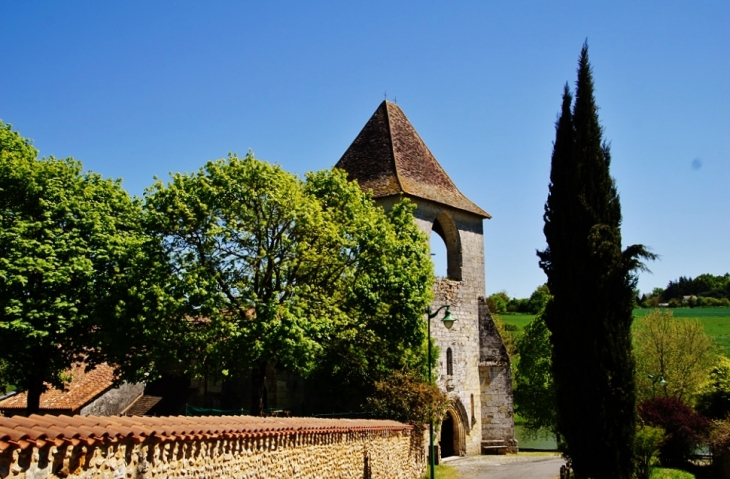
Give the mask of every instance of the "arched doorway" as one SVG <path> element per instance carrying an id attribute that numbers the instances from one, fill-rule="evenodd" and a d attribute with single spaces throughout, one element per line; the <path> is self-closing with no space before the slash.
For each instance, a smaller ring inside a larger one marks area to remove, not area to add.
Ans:
<path id="1" fill-rule="evenodd" d="M 440 453 L 442 458 L 457 455 L 454 442 L 455 438 L 454 430 L 455 424 L 454 419 L 448 412 L 441 425 L 441 432 L 439 444 Z"/>
<path id="2" fill-rule="evenodd" d="M 441 457 L 462 456 L 466 455 L 466 434 L 469 427 L 469 420 L 465 408 L 459 399 L 455 398 L 451 403 L 441 423 L 439 434 L 439 449 Z"/>

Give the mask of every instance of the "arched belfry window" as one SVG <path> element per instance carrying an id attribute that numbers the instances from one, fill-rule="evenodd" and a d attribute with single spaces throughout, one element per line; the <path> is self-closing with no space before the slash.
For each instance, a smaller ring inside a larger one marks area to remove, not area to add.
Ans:
<path id="1" fill-rule="evenodd" d="M 446 352 L 446 356 L 447 374 L 449 376 L 453 376 L 453 353 L 451 348 L 448 348 Z"/>
<path id="2" fill-rule="evenodd" d="M 435 219 L 432 226 L 431 243 L 433 258 L 436 269 L 437 276 L 444 276 L 442 269 L 445 261 L 445 277 L 452 280 L 461 281 L 462 274 L 462 260 L 461 245 L 458 231 L 452 218 L 446 211 L 442 211 Z M 442 240 L 442 244 L 434 237 L 433 232 Z"/>

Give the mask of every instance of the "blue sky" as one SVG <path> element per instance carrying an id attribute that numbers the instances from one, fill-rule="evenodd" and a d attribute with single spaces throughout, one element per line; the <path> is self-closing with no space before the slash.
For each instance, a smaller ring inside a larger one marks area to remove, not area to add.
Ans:
<path id="1" fill-rule="evenodd" d="M 487 294 L 505 289 L 511 296 L 526 297 L 545 280 L 534 251 L 543 248 L 542 215 L 547 190 L 554 125 L 564 82 L 574 85 L 578 54 L 584 39 L 588 39 L 601 121 L 613 152 L 612 170 L 622 199 L 624 244 L 643 243 L 662 256 L 640 275 L 639 289 L 646 292 L 680 276 L 730 272 L 730 1 L 630 1 L 334 2 L 156 1 L 98 2 L 67 1 L 0 2 L 0 118 L 32 140 L 43 156 L 72 156 L 105 176 L 122 178 L 129 192 L 140 195 L 156 175 L 164 180 L 170 172 L 195 171 L 207 160 L 252 150 L 257 156 L 297 173 L 333 167 L 384 97 L 397 102 L 462 192 L 494 216 L 485 225 Z"/>

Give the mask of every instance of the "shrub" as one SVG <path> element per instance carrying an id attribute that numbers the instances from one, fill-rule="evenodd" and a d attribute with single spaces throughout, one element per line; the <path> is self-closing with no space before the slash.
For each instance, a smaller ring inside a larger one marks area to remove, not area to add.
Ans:
<path id="1" fill-rule="evenodd" d="M 730 452 L 730 420 L 724 419 L 713 421 L 712 430 L 710 434 L 710 447 L 715 458 L 720 457 Z"/>
<path id="2" fill-rule="evenodd" d="M 669 307 L 672 308 L 678 308 L 684 306 L 682 302 L 682 301 L 677 298 L 671 298 L 668 303 Z"/>
<path id="3" fill-rule="evenodd" d="M 657 454 L 666 436 L 664 431 L 661 427 L 645 426 L 637 427 L 634 445 L 635 461 L 635 474 L 637 479 L 649 479 L 658 460 Z"/>
<path id="4" fill-rule="evenodd" d="M 400 421 L 420 427 L 430 423 L 440 421 L 446 413 L 449 401 L 446 395 L 435 385 L 423 381 L 414 374 L 409 372 L 393 371 L 388 377 L 375 383 L 375 391 L 371 397 L 367 398 L 367 409 L 377 417 Z"/>
<path id="5" fill-rule="evenodd" d="M 689 472 L 678 469 L 655 468 L 651 476 L 651 479 L 695 479 L 695 475 Z"/>
<path id="6" fill-rule="evenodd" d="M 709 375 L 708 381 L 704 384 L 697 397 L 697 401 L 696 408 L 698 412 L 706 417 L 713 419 L 722 419 L 730 414 L 730 359 L 726 357 L 720 357 L 716 364 L 712 368 Z"/>
<path id="7" fill-rule="evenodd" d="M 674 397 L 658 397 L 643 401 L 638 408 L 639 416 L 644 423 L 651 426 L 660 427 L 666 432 L 667 436 L 660 449 L 659 459 L 663 465 L 681 465 L 686 463 L 696 448 L 707 441 L 710 428 L 710 421 L 693 411 L 688 405 L 678 398 Z"/>

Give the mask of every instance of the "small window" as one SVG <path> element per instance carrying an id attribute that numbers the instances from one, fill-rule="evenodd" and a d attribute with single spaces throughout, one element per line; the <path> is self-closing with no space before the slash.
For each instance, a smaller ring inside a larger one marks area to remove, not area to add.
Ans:
<path id="1" fill-rule="evenodd" d="M 447 359 L 447 375 L 452 377 L 453 373 L 453 353 L 451 348 L 448 348 L 446 353 Z"/>

